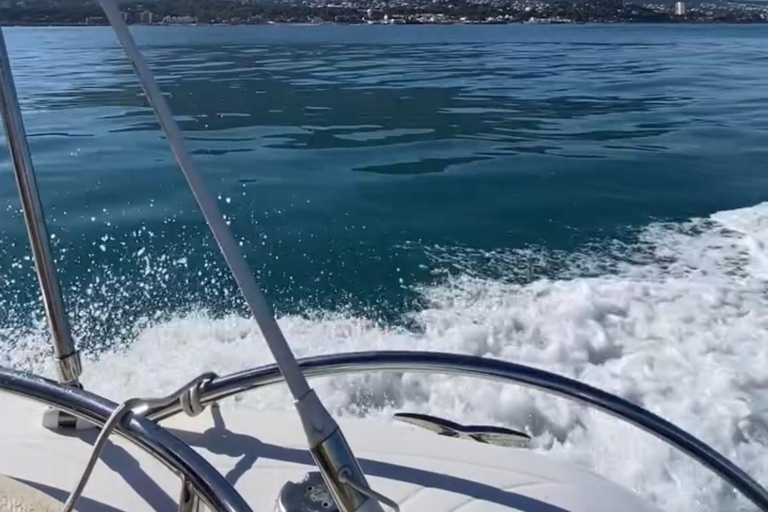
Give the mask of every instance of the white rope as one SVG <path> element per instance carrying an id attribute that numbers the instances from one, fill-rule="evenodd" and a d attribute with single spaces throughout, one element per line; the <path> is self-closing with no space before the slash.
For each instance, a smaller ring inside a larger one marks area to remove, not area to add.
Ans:
<path id="1" fill-rule="evenodd" d="M 200 386 L 192 386 L 180 396 L 180 401 L 182 409 L 189 417 L 195 417 L 204 411 L 204 407 L 200 401 Z"/>
<path id="2" fill-rule="evenodd" d="M 202 387 L 217 376 L 212 373 L 206 373 L 189 382 L 173 393 L 164 398 L 156 399 L 131 398 L 119 405 L 112 413 L 103 426 L 93 446 L 91 455 L 77 484 L 62 508 L 62 512 L 72 512 L 77 501 L 82 494 L 89 480 L 110 435 L 119 423 L 130 413 L 140 414 L 157 405 L 166 405 L 178 400 L 183 411 L 190 416 L 198 416 L 205 408 L 200 399 Z"/>
<path id="3" fill-rule="evenodd" d="M 71 512 L 84 489 L 102 452 L 108 438 L 114 428 L 132 408 L 132 402 L 138 399 L 131 399 L 118 406 L 112 413 L 102 429 L 94 444 L 91 456 L 75 488 L 69 496 L 62 509 L 62 512 Z"/>
<path id="4" fill-rule="evenodd" d="M 170 144 L 176 159 L 242 293 L 256 321 L 295 400 L 299 400 L 311 390 L 276 320 L 272 309 L 257 285 L 242 253 L 223 217 L 215 200 L 208 190 L 187 149 L 181 132 L 155 80 L 133 38 L 114 0 L 99 0 L 102 7 L 120 43 L 133 66 L 136 74 L 162 128 Z"/>

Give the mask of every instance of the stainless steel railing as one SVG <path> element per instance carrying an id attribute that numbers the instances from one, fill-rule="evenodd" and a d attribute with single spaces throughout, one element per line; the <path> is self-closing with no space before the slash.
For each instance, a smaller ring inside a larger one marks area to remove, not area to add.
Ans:
<path id="1" fill-rule="evenodd" d="M 247 503 L 225 478 L 189 446 L 145 417 L 133 415 L 115 427 L 116 432 L 160 461 L 181 478 L 182 488 L 179 511 L 189 511 L 194 500 L 190 498 L 190 491 L 198 497 L 214 512 L 252 512 Z M 99 426 L 103 426 L 117 406 L 111 401 L 80 389 L 62 385 L 33 374 L 20 372 L 0 367 L 0 390 L 38 401 Z"/>
<path id="2" fill-rule="evenodd" d="M 593 407 L 631 424 L 689 455 L 729 483 L 763 511 L 768 512 L 768 491 L 728 459 L 706 444 L 668 421 L 626 400 L 578 381 L 542 370 L 500 360 L 445 353 L 381 351 L 327 355 L 299 360 L 300 368 L 308 378 L 342 374 L 375 371 L 411 371 L 468 376 L 527 386 Z M 200 402 L 204 405 L 246 391 L 281 383 L 283 378 L 274 364 L 207 381 L 200 389 Z M 158 420 L 177 414 L 182 409 L 176 403 L 147 411 L 147 417 Z"/>

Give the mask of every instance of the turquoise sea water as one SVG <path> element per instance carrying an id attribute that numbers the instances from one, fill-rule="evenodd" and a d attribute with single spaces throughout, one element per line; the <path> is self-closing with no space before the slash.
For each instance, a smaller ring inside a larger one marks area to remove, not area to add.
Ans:
<path id="1" fill-rule="evenodd" d="M 522 283 L 572 270 L 568 253 L 603 251 L 616 240 L 633 241 L 638 230 L 655 221 L 679 221 L 768 199 L 765 165 L 768 154 L 768 31 L 758 26 L 514 26 L 471 27 L 299 26 L 136 28 L 136 33 L 201 166 L 270 298 L 281 313 L 345 309 L 389 322 L 419 306 L 417 289 L 461 272 Z M 121 329 L 138 315 L 199 307 L 221 312 L 242 307 L 131 71 L 108 29 L 96 28 L 8 29 L 8 42 L 68 302 L 99 301 L 118 315 Z M 3 152 L 0 203 L 3 207 L 0 300 L 12 321 L 24 321 L 33 289 L 22 224 L 6 156 Z M 113 316 L 98 332 L 116 326 Z M 500 261 L 487 254 L 510 253 Z"/>

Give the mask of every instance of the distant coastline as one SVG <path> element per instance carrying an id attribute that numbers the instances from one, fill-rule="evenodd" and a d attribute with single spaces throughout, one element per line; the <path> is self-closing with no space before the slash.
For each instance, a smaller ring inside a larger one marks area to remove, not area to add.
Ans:
<path id="1" fill-rule="evenodd" d="M 634 3 L 617 0 L 570 0 L 560 1 L 524 0 L 452 0 L 448 3 L 429 0 L 314 0 L 297 3 L 290 0 L 264 0 L 257 2 L 226 0 L 149 0 L 142 2 L 126 2 L 121 4 L 123 16 L 128 24 L 157 26 L 228 25 L 323 25 L 327 24 L 362 25 L 452 25 L 521 24 L 639 23 L 740 24 L 768 23 L 768 3 L 700 3 L 688 5 L 683 1 L 644 3 Z M 108 24 L 96 4 L 85 0 L 0 0 L 0 23 L 7 26 L 98 26 Z"/>
<path id="2" fill-rule="evenodd" d="M 644 21 L 632 20 L 593 21 L 556 20 L 540 19 L 533 21 L 460 21 L 426 22 L 384 23 L 350 22 L 324 21 L 313 22 L 297 21 L 274 21 L 258 23 L 229 23 L 225 22 L 207 23 L 171 24 L 155 23 L 151 24 L 133 23 L 128 26 L 167 28 L 190 27 L 235 27 L 250 26 L 254 27 L 265 26 L 305 26 L 309 27 L 326 26 L 419 26 L 423 25 L 438 26 L 516 25 L 624 25 L 628 24 L 671 25 L 753 25 L 768 24 L 768 20 L 733 21 L 717 20 L 695 20 Z M 97 24 L 81 22 L 65 23 L 5 23 L 0 21 L 2 27 L 28 27 L 47 28 L 66 27 L 99 28 L 108 26 L 108 24 Z"/>
<path id="3" fill-rule="evenodd" d="M 266 26 L 292 26 L 297 27 L 304 26 L 308 27 L 329 26 L 385 26 L 389 25 L 406 26 L 445 26 L 532 25 L 569 25 L 573 26 L 586 25 L 625 25 L 629 24 L 640 25 L 688 25 L 757 25 L 768 24 L 768 20 L 742 21 L 646 21 L 621 20 L 619 21 L 598 21 L 576 22 L 572 21 L 510 22 L 490 22 L 478 21 L 474 22 L 414 23 L 385 24 L 379 23 L 357 23 L 329 21 L 325 22 L 285 22 L 281 21 L 265 23 L 204 23 L 182 24 L 131 24 L 131 26 L 162 28 L 197 27 L 238 27 L 249 26 L 253 27 Z M 0 21 L 0 25 L 9 28 L 62 28 L 66 27 L 75 28 L 102 28 L 109 25 L 103 24 L 69 23 L 15 23 L 11 24 Z"/>

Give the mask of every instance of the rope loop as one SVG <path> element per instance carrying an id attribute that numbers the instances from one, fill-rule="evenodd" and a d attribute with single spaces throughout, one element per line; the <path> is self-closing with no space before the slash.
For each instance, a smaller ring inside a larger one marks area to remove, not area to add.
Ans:
<path id="1" fill-rule="evenodd" d="M 200 399 L 201 392 L 207 384 L 217 377 L 216 373 L 208 372 L 197 377 L 166 397 L 145 399 L 139 398 L 131 398 L 116 407 L 104 425 L 96 440 L 89 460 L 75 488 L 68 498 L 63 507 L 61 512 L 72 512 L 77 501 L 82 494 L 91 476 L 96 463 L 100 457 L 109 436 L 119 423 L 130 414 L 142 415 L 153 406 L 169 404 L 179 400 L 182 410 L 189 416 L 194 417 L 203 412 L 205 408 Z"/>

